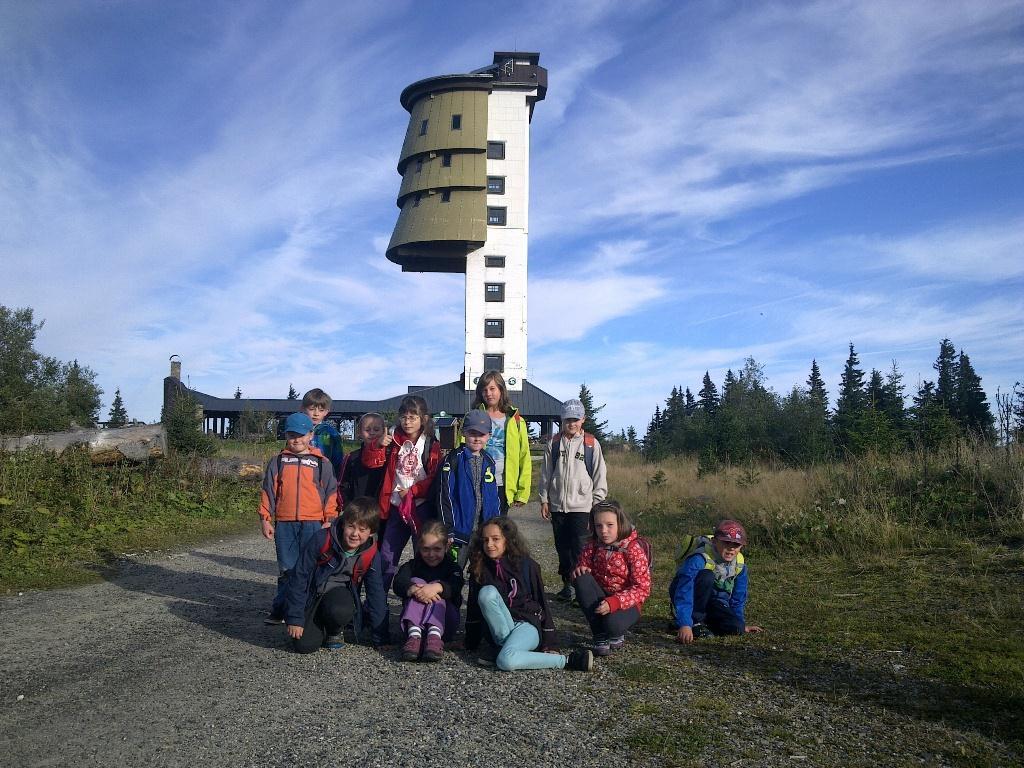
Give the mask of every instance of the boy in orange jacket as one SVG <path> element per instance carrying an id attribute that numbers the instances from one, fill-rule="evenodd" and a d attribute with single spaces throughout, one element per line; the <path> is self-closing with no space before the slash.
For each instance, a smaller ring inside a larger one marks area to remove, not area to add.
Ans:
<path id="1" fill-rule="evenodd" d="M 320 451 L 311 445 L 314 426 L 308 415 L 299 411 L 290 415 L 285 424 L 285 450 L 269 460 L 264 475 L 259 512 L 264 537 L 274 541 L 279 569 L 278 587 L 270 612 L 265 619 L 266 624 L 284 624 L 288 578 L 294 569 L 303 550 L 319 529 L 328 527 L 338 514 L 337 485 L 333 468 Z"/>

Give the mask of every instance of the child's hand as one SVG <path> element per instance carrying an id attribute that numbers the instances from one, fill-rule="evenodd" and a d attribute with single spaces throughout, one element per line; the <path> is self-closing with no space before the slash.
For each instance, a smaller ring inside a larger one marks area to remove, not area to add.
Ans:
<path id="1" fill-rule="evenodd" d="M 602 600 L 601 602 L 594 610 L 597 615 L 605 615 L 610 614 L 611 610 L 607 600 Z"/>
<path id="2" fill-rule="evenodd" d="M 391 444 L 393 441 L 393 437 L 390 429 L 386 429 L 383 435 L 377 440 L 379 447 L 384 448 Z"/>
<path id="3" fill-rule="evenodd" d="M 576 567 L 572 572 L 570 576 L 570 580 L 574 580 L 583 574 L 592 572 L 589 567 L 581 565 Z"/>
<path id="4" fill-rule="evenodd" d="M 270 521 L 266 520 L 261 520 L 262 535 L 269 540 L 273 540 L 274 536 L 274 526 Z"/>
<path id="5" fill-rule="evenodd" d="M 330 528 L 332 524 L 333 520 L 327 520 L 325 521 L 324 521 L 321 527 L 323 529 Z"/>
<path id="6" fill-rule="evenodd" d="M 296 625 L 292 625 L 288 624 L 286 628 L 288 636 L 294 640 L 299 640 L 302 636 L 304 632 L 304 627 Z"/>
<path id="7" fill-rule="evenodd" d="M 402 500 L 404 497 L 408 494 L 409 490 L 410 489 L 399 489 L 397 492 Z"/>
<path id="8" fill-rule="evenodd" d="M 694 642 L 694 638 L 691 626 L 684 626 L 679 628 L 676 638 L 676 642 L 682 644 L 690 644 Z"/>
<path id="9" fill-rule="evenodd" d="M 541 502 L 541 514 L 544 520 L 550 520 L 551 516 L 549 504 L 546 502 Z"/>
<path id="10" fill-rule="evenodd" d="M 746 633 L 759 633 L 763 631 L 763 628 L 757 625 L 748 625 L 744 628 Z"/>

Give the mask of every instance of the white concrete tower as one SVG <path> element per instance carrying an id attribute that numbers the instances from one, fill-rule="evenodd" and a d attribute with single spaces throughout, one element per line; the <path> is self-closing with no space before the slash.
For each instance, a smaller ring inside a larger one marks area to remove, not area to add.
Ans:
<path id="1" fill-rule="evenodd" d="M 445 75 L 420 81 L 405 88 L 400 100 L 411 116 L 398 168 L 403 177 L 398 202 L 401 211 L 386 256 L 407 271 L 464 272 L 466 276 L 464 386 L 471 391 L 482 373 L 493 368 L 501 371 L 510 389 L 520 391 L 527 376 L 527 281 L 530 124 L 534 104 L 545 97 L 548 78 L 537 53 L 495 52 L 493 65 L 465 75 Z"/>

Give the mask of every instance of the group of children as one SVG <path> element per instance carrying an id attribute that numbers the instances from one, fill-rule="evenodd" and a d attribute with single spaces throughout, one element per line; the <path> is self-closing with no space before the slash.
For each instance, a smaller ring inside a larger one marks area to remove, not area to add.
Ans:
<path id="1" fill-rule="evenodd" d="M 361 447 L 344 456 L 338 431 L 325 420 L 331 399 L 319 388 L 306 393 L 300 410 L 285 422 L 285 449 L 267 463 L 260 506 L 263 535 L 274 541 L 279 567 L 278 589 L 265 622 L 284 625 L 298 653 L 341 648 L 345 628 L 379 646 L 391 643 L 386 594 L 390 588 L 403 603 L 401 657 L 407 661 L 438 661 L 459 627 L 463 588 L 468 580 L 464 647 L 502 670 L 560 668 L 590 671 L 595 656 L 605 656 L 624 645 L 626 632 L 637 623 L 651 588 L 649 549 L 620 504 L 607 498 L 605 466 L 599 443 L 582 429 L 585 413 L 579 400 L 566 401 L 562 410 L 562 430 L 545 445 L 539 493 L 542 515 L 552 523 L 562 582 L 561 598 L 577 602 L 593 632 L 593 643 L 561 655 L 540 569 L 507 509 L 526 502 L 530 492 L 530 461 L 521 418 L 510 405 L 501 375 L 488 371 L 478 386 L 476 405 L 462 420 L 463 445 L 442 457 L 427 403 L 415 394 L 402 399 L 393 433 L 380 414 L 366 413 L 355 425 Z M 748 578 L 741 551 L 747 536 L 738 521 L 722 521 L 710 538 L 700 537 L 684 559 L 669 590 L 680 643 L 712 635 L 760 631 L 743 623 Z M 412 537 L 414 557 L 399 567 L 401 554 Z"/>

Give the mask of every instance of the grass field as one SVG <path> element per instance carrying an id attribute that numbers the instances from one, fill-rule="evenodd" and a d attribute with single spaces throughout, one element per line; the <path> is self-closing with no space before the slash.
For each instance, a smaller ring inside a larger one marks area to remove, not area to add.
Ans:
<path id="1" fill-rule="evenodd" d="M 745 522 L 751 539 L 746 551 L 751 574 L 748 622 L 765 625 L 764 635 L 706 640 L 682 655 L 668 634 L 649 664 L 616 668 L 626 679 L 690 675 L 681 659 L 694 652 L 819 695 L 842 696 L 907 713 L 926 722 L 949 724 L 958 733 L 934 747 L 945 762 L 967 765 L 1002 764 L 1006 754 L 993 748 L 990 739 L 1019 755 L 1024 744 L 1024 522 L 1021 505 L 1021 454 L 977 447 L 929 457 L 906 457 L 882 463 L 867 459 L 843 466 L 802 471 L 749 466 L 699 478 L 695 462 L 681 459 L 647 465 L 634 456 L 613 457 L 609 466 L 611 493 L 626 501 L 656 549 L 655 591 L 645 609 L 644 630 L 658 636 L 670 615 L 666 587 L 675 569 L 675 549 L 682 533 L 709 531 L 715 520 L 731 515 Z M 653 742 L 637 741 L 637 748 L 676 756 L 684 765 L 696 738 L 721 722 L 724 713 L 711 706 L 669 714 L 663 709 L 637 713 L 645 732 L 660 734 Z M 965 730 L 979 738 L 963 740 Z"/>

